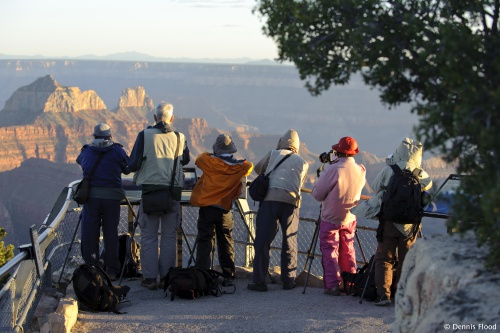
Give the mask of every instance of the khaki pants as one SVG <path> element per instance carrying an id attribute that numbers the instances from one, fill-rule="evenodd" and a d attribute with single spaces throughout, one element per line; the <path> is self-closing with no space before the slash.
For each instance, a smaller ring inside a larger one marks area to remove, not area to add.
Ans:
<path id="1" fill-rule="evenodd" d="M 375 282 L 378 296 L 382 296 L 384 295 L 390 299 L 391 295 L 391 286 L 393 283 L 393 268 L 397 259 L 398 263 L 396 273 L 396 286 L 401 274 L 401 269 L 406 255 L 411 246 L 415 243 L 416 235 L 409 237 L 404 235 L 395 227 L 393 223 L 389 221 L 385 221 L 385 228 L 383 234 L 383 242 L 379 242 L 377 247 L 375 259 Z"/>

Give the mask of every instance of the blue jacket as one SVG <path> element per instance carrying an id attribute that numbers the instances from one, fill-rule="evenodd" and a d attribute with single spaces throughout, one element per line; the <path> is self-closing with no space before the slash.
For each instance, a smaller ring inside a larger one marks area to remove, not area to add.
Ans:
<path id="1" fill-rule="evenodd" d="M 128 165 L 128 157 L 121 144 L 108 140 L 100 139 L 96 139 L 90 144 L 84 145 L 76 161 L 82 168 L 84 177 L 88 176 L 94 165 L 97 161 L 100 153 L 104 154 L 100 162 L 90 180 L 90 186 L 91 188 L 90 197 L 105 198 L 111 198 L 120 199 L 113 194 L 123 193 L 121 174 L 126 174 L 130 173 Z M 119 191 L 114 190 L 119 188 Z"/>

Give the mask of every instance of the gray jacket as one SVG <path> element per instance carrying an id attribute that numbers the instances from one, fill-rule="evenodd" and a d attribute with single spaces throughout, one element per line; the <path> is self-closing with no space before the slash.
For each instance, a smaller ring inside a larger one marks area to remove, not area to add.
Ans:
<path id="1" fill-rule="evenodd" d="M 298 155 L 299 147 L 298 133 L 294 130 L 288 130 L 280 139 L 276 150 L 269 151 L 256 165 L 254 170 L 258 174 L 267 173 L 272 170 L 277 163 L 289 153 L 295 152 L 276 169 L 270 175 L 270 183 L 269 190 L 264 201 L 275 201 L 288 203 L 300 208 L 301 201 L 300 190 L 304 182 L 309 166 L 305 160 Z"/>

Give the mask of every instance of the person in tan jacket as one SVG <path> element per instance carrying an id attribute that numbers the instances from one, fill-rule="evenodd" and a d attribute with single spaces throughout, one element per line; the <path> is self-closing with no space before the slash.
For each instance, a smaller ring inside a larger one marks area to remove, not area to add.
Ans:
<path id="1" fill-rule="evenodd" d="M 255 171 L 258 175 L 270 172 L 282 159 L 287 158 L 269 176 L 270 182 L 269 189 L 264 199 L 259 205 L 256 221 L 255 254 L 253 265 L 253 281 L 246 286 L 250 290 L 264 292 L 268 290 L 266 281 L 269 266 L 271 245 L 280 228 L 282 235 L 281 262 L 281 277 L 284 290 L 292 290 L 296 285 L 295 280 L 296 276 L 298 248 L 297 234 L 299 222 L 299 209 L 301 201 L 300 191 L 306 177 L 309 165 L 299 154 L 300 139 L 296 130 L 290 128 L 279 140 L 277 148 L 270 151 L 256 164 Z"/>
<path id="2" fill-rule="evenodd" d="M 245 160 L 237 160 L 231 155 L 237 152 L 237 148 L 229 135 L 221 134 L 217 138 L 213 146 L 213 154 L 205 152 L 196 159 L 195 164 L 203 171 L 203 175 L 198 180 L 193 190 L 190 201 L 192 206 L 200 207 L 198 222 L 198 234 L 196 240 L 196 267 L 204 269 L 210 269 L 210 255 L 214 246 L 214 235 L 216 236 L 219 260 L 224 278 L 223 285 L 230 285 L 234 279 L 235 273 L 235 262 L 234 241 L 232 235 L 234 221 L 231 209 L 234 201 L 242 192 L 242 178 L 247 176 L 253 171 L 253 164 Z"/>

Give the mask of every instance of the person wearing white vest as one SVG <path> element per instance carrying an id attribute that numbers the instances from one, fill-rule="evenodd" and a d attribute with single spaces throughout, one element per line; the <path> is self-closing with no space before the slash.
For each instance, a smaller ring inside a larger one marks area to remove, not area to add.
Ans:
<path id="1" fill-rule="evenodd" d="M 179 141 L 171 125 L 174 118 L 172 104 L 162 103 L 157 106 L 154 116 L 155 124 L 140 132 L 137 137 L 130 158 L 130 171 L 135 172 L 133 182 L 137 185 L 142 185 L 142 194 L 166 188 L 171 189 L 172 203 L 170 211 L 160 215 L 144 214 L 142 201 L 139 209 L 140 211 L 139 225 L 141 229 L 141 243 L 140 254 L 143 278 L 141 285 L 151 290 L 158 289 L 157 278 L 163 279 L 167 274 L 170 268 L 175 266 L 176 258 L 176 236 L 180 223 L 180 204 L 182 188 L 184 183 L 183 170 L 182 166 L 188 164 L 190 160 L 185 134 L 179 133 Z M 158 255 L 158 233 L 161 229 L 160 240 L 160 250 Z M 175 175 L 172 175 L 174 168 L 174 163 L 177 163 Z M 178 155 L 175 155 L 179 143 Z M 160 280 L 160 287 L 164 281 Z"/>

